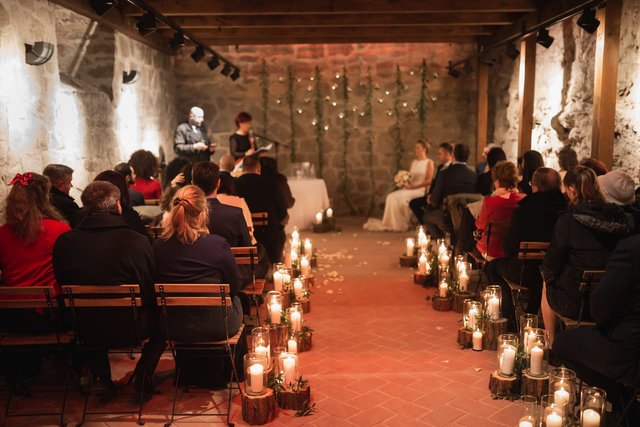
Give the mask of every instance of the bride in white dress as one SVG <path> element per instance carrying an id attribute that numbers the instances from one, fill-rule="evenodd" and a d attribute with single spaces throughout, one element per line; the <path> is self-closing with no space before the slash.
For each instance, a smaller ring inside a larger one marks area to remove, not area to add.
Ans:
<path id="1" fill-rule="evenodd" d="M 415 151 L 416 159 L 412 161 L 410 170 L 411 178 L 404 188 L 389 193 L 386 198 L 384 214 L 382 220 L 371 218 L 363 225 L 363 229 L 371 231 L 393 231 L 402 232 L 406 231 L 410 228 L 412 213 L 409 206 L 409 202 L 414 198 L 424 197 L 430 186 L 434 175 L 434 162 L 427 158 L 429 147 L 428 143 L 422 141 L 418 141 L 415 146 Z"/>

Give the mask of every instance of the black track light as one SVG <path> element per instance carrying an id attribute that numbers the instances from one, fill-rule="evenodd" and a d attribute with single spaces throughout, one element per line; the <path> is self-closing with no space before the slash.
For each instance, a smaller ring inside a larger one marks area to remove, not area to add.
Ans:
<path id="1" fill-rule="evenodd" d="M 216 69 L 220 64 L 220 62 L 219 58 L 215 55 L 213 55 L 209 61 L 207 63 L 208 67 L 212 70 Z"/>
<path id="2" fill-rule="evenodd" d="M 169 46 L 174 50 L 177 50 L 186 45 L 186 43 L 185 38 L 183 33 L 179 31 L 177 31 L 169 42 Z"/>
<path id="3" fill-rule="evenodd" d="M 586 31 L 590 33 L 594 33 L 600 25 L 600 21 L 596 17 L 596 10 L 592 8 L 589 8 L 584 10 L 583 14 L 580 17 L 577 22 L 577 25 Z"/>
<path id="4" fill-rule="evenodd" d="M 469 74 L 473 73 L 474 69 L 472 65 L 472 64 L 471 60 L 466 60 L 464 64 L 463 70 Z"/>
<path id="5" fill-rule="evenodd" d="M 236 81 L 240 76 L 240 70 L 236 68 L 231 74 L 230 77 L 233 80 L 231 81 Z"/>
<path id="6" fill-rule="evenodd" d="M 148 12 L 138 19 L 136 26 L 138 31 L 142 36 L 146 36 L 158 30 L 157 24 L 156 23 L 156 19 L 153 13 Z"/>
<path id="7" fill-rule="evenodd" d="M 231 74 L 232 70 L 232 66 L 228 63 L 225 62 L 222 71 L 221 69 L 221 74 L 222 74 L 226 77 L 227 77 Z"/>
<path id="8" fill-rule="evenodd" d="M 118 4 L 118 1 L 100 0 L 90 0 L 90 6 L 99 16 L 103 16 Z"/>
<path id="9" fill-rule="evenodd" d="M 553 43 L 554 41 L 554 37 L 552 37 L 549 33 L 548 29 L 540 29 L 537 36 L 537 43 L 548 49 Z"/>
<path id="10" fill-rule="evenodd" d="M 513 60 L 517 59 L 520 53 L 516 46 L 513 42 L 512 42 L 507 45 L 507 47 L 506 52 L 507 56 Z"/>
<path id="11" fill-rule="evenodd" d="M 204 47 L 202 46 L 197 46 L 193 53 L 192 52 L 191 57 L 195 62 L 199 62 L 205 55 Z"/>
<path id="12" fill-rule="evenodd" d="M 449 61 L 448 70 L 449 77 L 450 76 L 454 78 L 459 78 L 461 73 L 453 67 L 452 61 Z"/>
<path id="13" fill-rule="evenodd" d="M 496 61 L 490 55 L 486 53 L 482 53 L 480 59 L 484 64 L 490 67 L 492 67 L 495 63 Z"/>

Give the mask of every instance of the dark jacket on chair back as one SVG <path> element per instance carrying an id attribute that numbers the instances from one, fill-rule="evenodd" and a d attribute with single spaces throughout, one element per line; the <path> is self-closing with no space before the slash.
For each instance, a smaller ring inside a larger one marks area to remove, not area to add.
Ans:
<path id="1" fill-rule="evenodd" d="M 78 214 L 81 208 L 76 203 L 73 197 L 61 191 L 54 187 L 51 187 L 50 194 L 50 200 L 52 204 L 64 217 L 72 228 L 76 226 L 79 221 Z"/>

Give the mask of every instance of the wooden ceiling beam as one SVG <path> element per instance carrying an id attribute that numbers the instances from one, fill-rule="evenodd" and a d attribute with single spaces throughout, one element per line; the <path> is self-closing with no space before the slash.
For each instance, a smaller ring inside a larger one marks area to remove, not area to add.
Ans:
<path id="1" fill-rule="evenodd" d="M 316 36 L 312 37 L 262 37 L 258 36 L 239 38 L 202 38 L 201 41 L 209 46 L 260 45 L 282 45 L 305 44 L 342 44 L 365 43 L 469 43 L 477 43 L 477 38 L 473 36 L 451 36 L 447 37 L 425 36 L 410 36 L 381 35 L 377 36 L 359 36 L 355 37 L 351 36 L 320 37 Z"/>
<path id="2" fill-rule="evenodd" d="M 254 0 L 250 2 L 235 1 L 187 0 L 147 0 L 148 4 L 166 16 L 225 15 L 307 15 L 320 13 L 325 14 L 354 14 L 361 15 L 365 13 L 373 14 L 406 13 L 502 13 L 506 12 L 525 13 L 537 10 L 537 0 L 398 0 L 308 0 L 302 1 L 280 0 Z M 139 9 L 131 5 L 123 5 L 124 14 L 140 14 Z"/>

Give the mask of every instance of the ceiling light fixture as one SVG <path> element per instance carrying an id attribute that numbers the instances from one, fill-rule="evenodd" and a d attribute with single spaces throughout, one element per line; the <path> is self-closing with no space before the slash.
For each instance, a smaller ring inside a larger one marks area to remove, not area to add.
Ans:
<path id="1" fill-rule="evenodd" d="M 548 49 L 553 43 L 554 41 L 554 37 L 552 37 L 549 33 L 548 29 L 540 29 L 537 36 L 537 43 Z"/>
<path id="2" fill-rule="evenodd" d="M 144 37 L 145 37 L 154 32 L 158 30 L 155 15 L 150 12 L 146 12 L 142 17 L 138 18 L 138 23 L 137 21 L 136 27 L 139 33 Z"/>
<path id="3" fill-rule="evenodd" d="M 222 71 L 221 69 L 221 74 L 222 74 L 226 77 L 227 77 L 231 74 L 232 70 L 232 66 L 228 63 L 225 62 Z"/>
<path id="4" fill-rule="evenodd" d="M 198 45 L 192 54 L 191 53 L 191 58 L 192 58 L 194 62 L 199 62 L 205 55 L 204 47 L 200 45 L 199 46 Z"/>
<path id="5" fill-rule="evenodd" d="M 177 50 L 186 45 L 186 43 L 184 35 L 181 31 L 177 31 L 170 40 L 168 44 L 173 50 Z"/>
<path id="6" fill-rule="evenodd" d="M 220 64 L 220 62 L 219 58 L 215 55 L 213 55 L 209 61 L 208 60 L 207 64 L 211 71 L 212 70 L 216 69 Z"/>
<path id="7" fill-rule="evenodd" d="M 449 61 L 448 69 L 448 73 L 450 77 L 456 78 L 456 79 L 460 77 L 460 71 L 456 70 L 453 65 L 452 62 L 453 61 Z"/>
<path id="8" fill-rule="evenodd" d="M 600 21 L 596 17 L 596 10 L 593 8 L 589 8 L 584 10 L 583 14 L 580 17 L 577 22 L 577 25 L 586 31 L 590 33 L 594 33 L 600 25 Z"/>
<path id="9" fill-rule="evenodd" d="M 118 4 L 118 1 L 100 0 L 90 0 L 90 4 L 91 8 L 95 11 L 97 15 L 102 16 L 109 12 L 113 8 Z"/>
<path id="10" fill-rule="evenodd" d="M 240 70 L 236 68 L 229 77 L 234 81 L 238 80 L 238 79 L 240 76 Z"/>
<path id="11" fill-rule="evenodd" d="M 512 42 L 507 45 L 506 54 L 507 56 L 513 60 L 517 59 L 520 53 L 515 44 L 515 43 Z"/>

